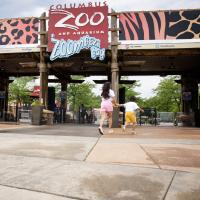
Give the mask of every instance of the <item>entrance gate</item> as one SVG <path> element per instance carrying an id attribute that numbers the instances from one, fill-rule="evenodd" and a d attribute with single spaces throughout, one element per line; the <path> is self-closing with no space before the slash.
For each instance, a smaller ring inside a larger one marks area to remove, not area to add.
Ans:
<path id="1" fill-rule="evenodd" d="M 107 80 L 112 83 L 112 87 L 118 99 L 118 83 L 130 83 L 130 81 L 125 81 L 121 80 L 121 76 L 146 75 L 180 75 L 181 79 L 177 82 L 182 85 L 182 92 L 183 106 L 182 111 L 187 115 L 191 114 L 195 117 L 194 121 L 195 126 L 199 124 L 199 104 L 198 87 L 200 70 L 199 66 L 200 60 L 200 31 L 199 26 L 200 9 L 194 10 L 159 11 L 118 13 L 113 11 L 109 13 L 111 24 L 109 31 L 111 31 L 111 37 L 110 46 L 105 47 L 105 60 L 94 60 L 93 57 L 102 58 L 100 54 L 103 50 L 99 46 L 98 40 L 95 40 L 95 45 L 92 51 L 92 56 L 89 50 L 81 50 L 80 52 L 68 57 L 62 57 L 60 53 L 56 59 L 51 60 L 51 50 L 47 49 L 47 37 L 49 37 L 49 42 L 54 46 L 57 38 L 52 37 L 53 31 L 51 35 L 47 35 L 48 28 L 45 23 L 51 19 L 44 13 L 38 18 L 11 19 L 11 22 L 19 21 L 22 26 L 18 27 L 17 22 L 10 26 L 7 19 L 0 20 L 2 27 L 6 27 L 6 30 L 20 29 L 25 34 L 27 23 L 31 29 L 27 35 L 30 40 L 17 39 L 16 45 L 10 42 L 16 39 L 7 33 L 0 33 L 2 38 L 8 38 L 8 40 L 0 39 L 0 91 L 5 91 L 5 104 L 0 102 L 0 114 L 7 111 L 8 99 L 8 91 L 9 77 L 14 76 L 36 76 L 40 75 L 40 99 L 46 108 L 48 107 L 48 83 L 53 82 L 57 82 L 61 83 L 61 91 L 67 91 L 67 83 L 80 83 L 80 81 L 71 79 L 71 75 L 81 75 L 85 76 L 98 75 L 104 75 L 108 77 Z M 61 103 L 61 107 L 65 113 L 67 101 L 64 98 Z M 63 37 L 69 33 L 65 30 L 59 29 L 60 33 Z M 184 100 L 186 92 L 191 94 L 191 100 Z M 58 79 L 48 79 L 49 75 L 54 75 Z M 106 80 L 96 80 L 95 83 L 102 83 Z M 94 22 L 92 16 L 88 18 L 90 22 Z M 62 45 L 69 45 L 66 41 L 67 39 L 63 38 L 66 42 Z M 87 13 L 87 7 L 83 11 Z M 100 20 L 103 15 L 99 14 Z M 119 17 L 119 28 L 117 21 Z M 108 19 L 105 14 L 104 19 Z M 40 33 L 38 30 L 40 25 Z M 76 24 L 81 21 L 76 21 Z M 40 42 L 37 38 L 40 37 Z"/>

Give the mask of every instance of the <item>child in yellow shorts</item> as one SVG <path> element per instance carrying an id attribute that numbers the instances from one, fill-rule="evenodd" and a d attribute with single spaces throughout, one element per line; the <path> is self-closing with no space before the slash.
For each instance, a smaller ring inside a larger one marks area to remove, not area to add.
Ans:
<path id="1" fill-rule="evenodd" d="M 135 96 L 131 96 L 130 99 L 130 101 L 124 104 L 119 104 L 119 106 L 121 106 L 125 107 L 125 125 L 123 127 L 124 132 L 125 130 L 127 125 L 133 124 L 132 125 L 132 133 L 136 135 L 135 128 L 137 124 L 136 118 L 136 114 L 137 110 L 141 110 L 139 111 L 144 112 L 144 110 L 140 108 L 137 104 L 136 102 L 135 104 L 136 99 Z"/>

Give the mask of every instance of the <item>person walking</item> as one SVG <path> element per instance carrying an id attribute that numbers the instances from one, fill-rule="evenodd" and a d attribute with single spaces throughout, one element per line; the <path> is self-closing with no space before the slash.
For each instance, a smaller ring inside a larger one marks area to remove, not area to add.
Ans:
<path id="1" fill-rule="evenodd" d="M 79 109 L 79 123 L 85 123 L 86 109 L 84 105 L 85 104 L 81 104 L 81 105 Z"/>
<path id="2" fill-rule="evenodd" d="M 144 112 L 144 110 L 139 107 L 135 101 L 136 101 L 136 97 L 135 96 L 131 96 L 129 101 L 127 103 L 123 104 L 118 104 L 118 106 L 124 106 L 125 108 L 125 125 L 123 125 L 123 129 L 124 131 L 126 130 L 126 126 L 129 126 L 127 125 L 132 124 L 132 130 L 131 132 L 136 135 L 135 128 L 137 124 L 136 115 L 137 110 L 141 110 L 139 111 Z"/>
<path id="3" fill-rule="evenodd" d="M 101 96 L 102 97 L 100 113 L 101 117 L 100 118 L 100 125 L 98 129 L 100 134 L 104 135 L 103 126 L 104 122 L 107 118 L 108 119 L 109 127 L 109 133 L 111 133 L 114 131 L 110 128 L 112 128 L 112 119 L 113 105 L 116 105 L 115 96 L 114 92 L 110 87 L 110 82 L 106 82 L 103 84 Z"/>

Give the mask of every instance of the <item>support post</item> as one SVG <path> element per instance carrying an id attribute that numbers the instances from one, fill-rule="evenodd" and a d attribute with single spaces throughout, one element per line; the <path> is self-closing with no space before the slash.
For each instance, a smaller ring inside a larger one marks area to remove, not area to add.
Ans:
<path id="1" fill-rule="evenodd" d="M 2 76 L 1 74 L 0 79 L 0 94 L 1 92 L 0 96 L 1 94 L 0 105 L 0 118 L 4 120 L 5 121 L 7 121 L 9 117 L 7 116 L 8 106 L 8 95 L 9 79 L 7 75 Z"/>
<path id="2" fill-rule="evenodd" d="M 47 65 L 45 61 L 46 48 L 45 46 L 47 43 L 47 39 L 46 34 L 42 34 L 45 32 L 46 32 L 46 21 L 45 16 L 46 18 L 46 14 L 45 12 L 41 15 L 40 24 L 40 59 L 39 67 L 40 75 L 40 102 L 45 106 L 43 107 L 48 108 L 48 74 Z"/>
<path id="3" fill-rule="evenodd" d="M 112 55 L 111 62 L 111 81 L 112 89 L 114 90 L 116 98 L 117 103 L 119 99 L 119 70 L 117 56 L 118 58 L 118 37 L 117 20 L 117 13 L 115 14 L 114 10 L 112 10 L 111 21 L 111 30 L 112 28 L 111 35 L 111 57 Z M 119 108 L 115 107 L 114 106 L 113 115 L 113 128 L 115 128 L 119 127 Z"/>
<path id="4" fill-rule="evenodd" d="M 113 15 L 111 17 L 111 29 L 113 29 L 113 31 L 111 33 L 111 56 L 112 54 L 111 63 L 111 79 L 112 89 L 114 90 L 116 97 L 117 102 L 119 98 L 119 91 L 118 93 L 119 87 L 119 70 L 117 56 L 118 58 L 118 41 L 117 18 L 117 12 L 115 16 L 114 13 L 115 13 L 112 9 Z"/>
<path id="5" fill-rule="evenodd" d="M 67 102 L 67 82 L 65 81 L 61 81 L 61 93 L 62 91 L 61 98 L 61 107 L 62 111 L 61 114 L 62 112 L 61 120 L 62 118 L 61 122 L 64 123 L 66 122 L 66 116 Z"/>
<path id="6" fill-rule="evenodd" d="M 196 119 L 197 120 L 195 116 L 198 111 L 198 81 L 196 81 L 196 77 L 191 77 L 193 76 L 188 77 L 186 76 L 182 76 L 182 110 L 184 114 L 191 116 L 191 125 L 196 127 L 197 123 Z"/>

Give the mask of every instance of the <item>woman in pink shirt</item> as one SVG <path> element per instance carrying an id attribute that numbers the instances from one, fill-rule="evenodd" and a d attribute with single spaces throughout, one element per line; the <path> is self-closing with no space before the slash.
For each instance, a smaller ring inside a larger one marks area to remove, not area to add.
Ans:
<path id="1" fill-rule="evenodd" d="M 101 107 L 101 112 L 100 125 L 98 129 L 100 134 L 104 134 L 103 128 L 103 124 L 106 119 L 108 118 L 109 126 L 109 133 L 111 133 L 114 131 L 110 128 L 112 128 L 112 120 L 113 104 L 116 104 L 114 91 L 110 88 L 110 82 L 105 82 L 102 88 L 102 92 L 101 94 L 102 98 Z"/>

